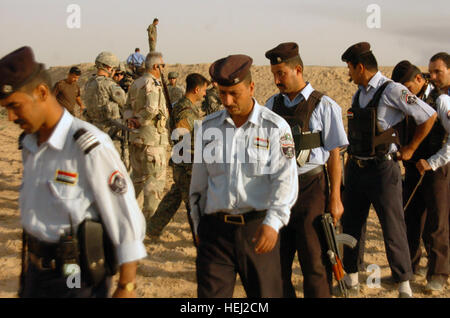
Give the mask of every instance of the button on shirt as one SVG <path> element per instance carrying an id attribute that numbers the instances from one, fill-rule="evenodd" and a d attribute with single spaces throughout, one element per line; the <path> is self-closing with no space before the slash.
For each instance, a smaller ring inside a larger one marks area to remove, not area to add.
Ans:
<path id="1" fill-rule="evenodd" d="M 143 55 L 138 52 L 135 52 L 128 57 L 127 62 L 129 64 L 135 65 L 136 66 L 140 66 L 144 63 L 145 59 Z"/>
<path id="2" fill-rule="evenodd" d="M 436 110 L 438 119 L 444 128 L 448 135 L 450 132 L 450 96 L 446 94 L 442 94 L 437 98 L 436 103 Z M 447 138 L 447 141 L 440 150 L 429 158 L 427 160 L 433 171 L 441 167 L 450 162 L 450 138 Z M 424 95 L 425 100 L 434 88 L 432 85 L 428 85 Z"/>
<path id="3" fill-rule="evenodd" d="M 296 176 L 296 163 L 295 156 L 285 156 L 282 147 L 290 137 L 292 147 L 293 143 L 291 130 L 286 121 L 265 107 L 260 106 L 254 99 L 254 106 L 246 123 L 237 128 L 226 110 L 213 113 L 204 119 L 201 126 L 196 128 L 195 151 L 190 190 L 191 213 L 196 233 L 200 217 L 199 210 L 203 214 L 210 214 L 218 212 L 226 212 L 232 214 L 241 214 L 254 210 L 268 210 L 263 223 L 269 225 L 277 231 L 289 222 L 290 210 L 297 198 L 298 192 L 298 180 Z"/>
<path id="4" fill-rule="evenodd" d="M 337 147 L 343 147 L 349 144 L 343 123 L 341 107 L 333 100 L 327 96 L 324 95 L 319 103 L 314 110 L 310 118 L 309 127 L 312 132 L 319 132 L 320 130 L 324 146 L 311 149 L 309 161 L 302 167 L 298 166 L 297 170 L 299 175 L 307 172 L 320 165 L 324 165 L 327 161 L 329 157 L 329 152 Z M 307 83 L 306 87 L 302 89 L 292 101 L 289 98 L 286 94 L 282 94 L 284 103 L 285 106 L 291 108 L 299 104 L 302 100 L 307 99 L 314 90 L 310 83 Z M 279 94 L 275 94 L 267 101 L 265 106 L 271 110 L 273 109 L 275 97 Z"/>
<path id="5" fill-rule="evenodd" d="M 420 125 L 427 121 L 435 112 L 433 108 L 418 98 L 413 101 L 411 99 L 405 98 L 406 94 L 411 94 L 407 88 L 401 84 L 392 81 L 385 89 L 380 100 L 377 111 L 377 122 L 379 126 L 383 131 L 394 126 L 405 118 L 405 114 L 413 117 L 417 125 Z M 359 98 L 359 103 L 361 108 L 365 108 L 374 95 L 378 88 L 389 79 L 383 75 L 378 71 L 369 81 L 367 88 L 361 85 L 358 86 L 361 91 Z M 396 152 L 398 149 L 396 145 L 392 144 L 388 153 Z M 355 98 L 355 94 L 352 99 L 353 100 Z"/>
<path id="6" fill-rule="evenodd" d="M 64 113 L 49 139 L 38 147 L 36 134 L 27 134 L 23 140 L 23 148 L 22 157 L 24 169 L 19 201 L 23 228 L 30 234 L 43 241 L 53 243 L 57 242 L 64 231 L 69 232 L 71 222 L 75 231 L 80 223 L 87 218 L 97 220 L 101 219 L 117 251 L 119 264 L 135 261 L 146 256 L 146 251 L 143 242 L 145 235 L 145 221 L 136 200 L 133 185 L 122 162 L 110 138 L 92 125 L 73 117 L 65 109 Z M 75 140 L 74 133 L 83 127 L 90 135 L 90 139 L 84 142 L 91 144 L 98 140 L 99 144 L 87 154 Z M 126 184 L 120 193 L 114 192 L 110 182 L 120 174 Z"/>

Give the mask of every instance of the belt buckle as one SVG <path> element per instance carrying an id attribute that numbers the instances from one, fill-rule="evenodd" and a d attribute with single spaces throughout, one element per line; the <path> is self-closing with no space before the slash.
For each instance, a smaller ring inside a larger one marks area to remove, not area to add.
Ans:
<path id="1" fill-rule="evenodd" d="M 364 168 L 366 166 L 363 164 L 363 160 L 359 159 L 355 159 L 355 161 L 358 167 L 360 168 Z"/>
<path id="2" fill-rule="evenodd" d="M 225 215 L 224 218 L 224 222 L 226 223 L 238 225 L 245 225 L 245 223 L 244 216 L 240 214 L 236 214 L 238 215 Z M 228 218 L 239 218 L 239 221 L 228 220 L 230 219 Z"/>

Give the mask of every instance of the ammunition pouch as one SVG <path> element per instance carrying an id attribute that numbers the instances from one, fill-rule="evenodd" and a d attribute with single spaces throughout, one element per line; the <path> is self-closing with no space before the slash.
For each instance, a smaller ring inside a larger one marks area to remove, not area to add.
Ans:
<path id="1" fill-rule="evenodd" d="M 118 269 L 117 259 L 114 246 L 103 227 L 102 223 L 86 219 L 79 227 L 78 232 L 78 238 L 80 250 L 80 264 L 82 276 L 90 285 L 97 286 L 105 277 L 114 275 Z"/>

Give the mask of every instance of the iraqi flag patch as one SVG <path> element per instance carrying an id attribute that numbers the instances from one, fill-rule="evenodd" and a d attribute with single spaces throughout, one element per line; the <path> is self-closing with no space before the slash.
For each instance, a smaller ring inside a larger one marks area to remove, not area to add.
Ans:
<path id="1" fill-rule="evenodd" d="M 354 113 L 350 111 L 347 111 L 347 118 L 349 119 L 353 119 L 354 115 Z"/>
<path id="2" fill-rule="evenodd" d="M 270 140 L 259 137 L 255 137 L 254 140 L 253 144 L 256 148 L 260 148 L 269 149 L 269 141 Z"/>
<path id="3" fill-rule="evenodd" d="M 57 169 L 55 176 L 55 181 L 58 182 L 70 185 L 75 185 L 77 182 L 78 177 L 78 173 L 73 172 L 69 172 Z"/>
<path id="4" fill-rule="evenodd" d="M 127 192 L 127 184 L 125 179 L 121 173 L 117 170 L 110 175 L 110 176 L 108 180 L 108 184 L 112 192 L 116 193 L 117 194 L 123 194 Z"/>

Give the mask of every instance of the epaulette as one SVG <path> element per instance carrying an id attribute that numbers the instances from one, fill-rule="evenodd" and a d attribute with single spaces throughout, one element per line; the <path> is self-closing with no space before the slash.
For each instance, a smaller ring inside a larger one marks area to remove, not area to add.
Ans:
<path id="1" fill-rule="evenodd" d="M 73 136 L 75 140 L 85 154 L 87 154 L 93 149 L 99 145 L 100 145 L 100 143 L 96 137 L 90 132 L 83 128 L 81 128 L 77 130 Z"/>
<path id="2" fill-rule="evenodd" d="M 261 108 L 263 108 L 260 113 L 261 117 L 264 119 L 268 120 L 278 126 L 281 126 L 283 121 L 283 118 L 267 108 L 263 107 Z"/>
<path id="3" fill-rule="evenodd" d="M 220 116 L 221 116 L 224 111 L 227 111 L 225 110 L 220 110 L 222 111 L 217 111 L 210 114 L 204 117 L 203 122 L 205 122 L 211 120 Z"/>

